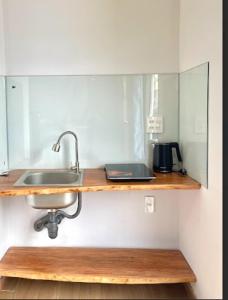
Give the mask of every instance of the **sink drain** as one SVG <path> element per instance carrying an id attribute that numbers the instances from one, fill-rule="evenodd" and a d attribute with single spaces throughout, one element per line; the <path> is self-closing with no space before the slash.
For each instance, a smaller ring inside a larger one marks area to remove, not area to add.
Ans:
<path id="1" fill-rule="evenodd" d="M 58 233 L 58 225 L 61 223 L 64 218 L 73 219 L 75 218 L 80 214 L 82 205 L 82 195 L 79 191 L 78 196 L 78 203 L 76 212 L 72 215 L 68 214 L 65 212 L 61 210 L 57 210 L 53 209 L 52 210 L 48 212 L 48 214 L 37 220 L 34 224 L 34 230 L 38 232 L 42 231 L 45 228 L 47 228 L 49 238 L 54 239 L 57 237 Z"/>

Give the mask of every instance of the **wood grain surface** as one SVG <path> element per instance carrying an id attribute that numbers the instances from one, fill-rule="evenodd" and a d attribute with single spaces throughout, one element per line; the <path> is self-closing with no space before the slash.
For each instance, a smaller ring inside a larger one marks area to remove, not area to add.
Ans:
<path id="1" fill-rule="evenodd" d="M 189 291 L 189 284 L 185 283 L 181 284 L 172 284 L 140 285 L 128 285 L 89 283 L 80 283 L 56 281 L 33 280 L 17 278 L 7 278 L 5 279 L 2 291 L 0 289 L 0 299 L 75 299 L 106 299 L 104 300 L 113 299 L 137 299 L 135 300 L 144 299 L 175 299 L 175 300 L 179 299 L 183 300 L 188 299 L 194 300 L 196 298 Z"/>
<path id="2" fill-rule="evenodd" d="M 26 170 L 14 170 L 10 172 L 9 176 L 6 177 L 2 176 L 0 178 L 0 196 L 20 196 L 32 194 L 55 194 L 67 192 L 78 192 L 76 191 L 85 192 L 110 191 L 138 190 L 160 190 L 185 189 L 189 190 L 194 189 L 200 189 L 201 185 L 199 183 L 188 176 L 184 176 L 178 173 L 170 173 L 166 174 L 156 173 L 157 178 L 153 180 L 149 181 L 133 182 L 113 182 L 106 179 L 105 173 L 103 169 L 85 169 L 84 172 L 83 186 L 77 187 L 79 186 L 71 187 L 56 186 L 30 187 L 32 186 L 18 187 L 14 186 L 14 184 L 18 179 Z"/>
<path id="3" fill-rule="evenodd" d="M 181 252 L 177 250 L 131 249 L 73 248 L 59 247 L 55 248 L 41 247 L 11 247 L 0 262 L 0 276 L 13 277 L 42 280 L 50 280 L 74 282 L 95 283 L 130 284 L 151 284 L 196 282 L 196 277 Z"/>

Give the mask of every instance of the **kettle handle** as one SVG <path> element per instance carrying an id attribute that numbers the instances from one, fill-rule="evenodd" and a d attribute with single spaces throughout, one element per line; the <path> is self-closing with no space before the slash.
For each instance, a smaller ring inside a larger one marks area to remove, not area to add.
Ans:
<path id="1" fill-rule="evenodd" d="M 182 162 L 182 159 L 179 147 L 179 144 L 175 142 L 171 142 L 173 143 L 169 143 L 171 144 L 171 148 L 175 148 L 176 149 L 177 157 L 180 162 Z"/>

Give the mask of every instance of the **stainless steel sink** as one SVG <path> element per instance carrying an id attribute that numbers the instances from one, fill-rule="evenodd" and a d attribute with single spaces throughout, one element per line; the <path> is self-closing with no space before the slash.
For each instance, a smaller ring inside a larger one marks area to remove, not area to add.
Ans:
<path id="1" fill-rule="evenodd" d="M 26 200 L 27 204 L 37 209 L 58 209 L 65 208 L 75 203 L 77 199 L 77 193 L 73 192 L 67 192 L 67 193 L 48 195 L 28 195 L 26 196 Z"/>
<path id="2" fill-rule="evenodd" d="M 14 185 L 15 186 L 50 186 L 56 187 L 57 186 L 81 186 L 83 178 L 83 172 L 79 170 L 79 175 L 74 171 L 68 170 L 53 170 L 31 171 L 27 171 L 18 179 Z M 67 192 L 65 193 L 49 195 L 36 195 L 32 194 L 25 197 L 28 204 L 34 208 L 41 209 L 58 209 L 67 207 L 75 203 L 77 199 L 77 193 L 73 192 Z"/>
<path id="3" fill-rule="evenodd" d="M 75 171 L 67 170 L 45 170 L 41 171 L 27 171 L 18 179 L 14 185 L 15 186 L 78 186 L 82 185 L 83 173 L 81 170 L 78 175 Z"/>

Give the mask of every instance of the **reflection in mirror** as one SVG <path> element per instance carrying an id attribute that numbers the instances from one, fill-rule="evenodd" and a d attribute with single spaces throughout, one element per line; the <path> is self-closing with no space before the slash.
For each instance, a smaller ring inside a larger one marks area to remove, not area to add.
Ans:
<path id="1" fill-rule="evenodd" d="M 0 174 L 1 174 L 8 169 L 8 165 L 7 148 L 7 135 L 6 116 L 6 103 L 5 84 L 5 78 L 4 76 L 0 76 Z"/>
<path id="2" fill-rule="evenodd" d="M 208 86 L 209 64 L 205 63 L 180 74 L 180 107 L 179 114 L 180 120 L 179 139 L 181 148 L 183 155 L 184 166 L 187 170 L 190 176 L 202 184 L 207 188 L 208 182 Z"/>
<path id="3" fill-rule="evenodd" d="M 9 162 L 10 168 L 56 168 L 69 167 L 69 158 L 74 159 L 74 150 L 69 136 L 65 138 L 63 150 L 57 156 L 51 149 L 53 144 L 61 133 L 67 130 L 72 130 L 78 135 L 79 145 L 79 159 L 81 168 L 99 167 L 107 163 L 136 162 L 144 162 L 150 167 L 152 163 L 151 143 L 153 139 L 173 141 L 178 141 L 178 74 L 152 74 L 150 75 L 112 75 L 78 76 L 27 76 L 7 77 L 7 95 Z M 161 133 L 150 133 L 147 129 L 147 120 L 148 116 L 161 116 L 163 120 L 163 129 Z"/>

